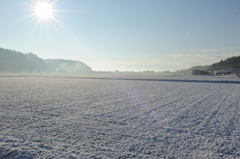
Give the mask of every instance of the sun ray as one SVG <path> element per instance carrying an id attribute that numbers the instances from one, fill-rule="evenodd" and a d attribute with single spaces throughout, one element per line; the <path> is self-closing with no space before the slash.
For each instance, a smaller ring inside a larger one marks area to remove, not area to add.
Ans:
<path id="1" fill-rule="evenodd" d="M 48 26 L 53 23 L 55 24 L 59 24 L 59 22 L 56 17 L 57 17 L 57 13 L 59 12 L 56 8 L 56 6 L 57 0 L 36 0 L 30 5 L 31 11 L 31 18 L 32 16 L 34 20 L 36 24 L 36 25 L 45 24 Z"/>
<path id="2" fill-rule="evenodd" d="M 34 11 L 35 17 L 36 15 L 39 19 L 44 20 L 52 19 L 54 15 L 52 14 L 54 14 L 53 11 L 53 6 L 49 3 L 46 1 L 41 2 L 37 3 L 35 7 L 34 6 Z"/>

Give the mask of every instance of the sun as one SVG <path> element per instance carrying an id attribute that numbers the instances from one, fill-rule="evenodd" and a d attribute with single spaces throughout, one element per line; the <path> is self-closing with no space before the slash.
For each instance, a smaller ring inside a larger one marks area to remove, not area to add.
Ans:
<path id="1" fill-rule="evenodd" d="M 62 27 L 62 23 L 59 20 L 59 16 L 64 12 L 63 10 L 59 10 L 58 1 L 59 0 L 32 0 L 32 2 L 30 3 L 26 3 L 26 5 L 28 8 L 28 16 L 33 23 L 34 25 L 34 27 L 43 27 L 49 29 L 49 28 Z"/>
<path id="2" fill-rule="evenodd" d="M 39 22 L 50 22 L 55 20 L 56 19 L 55 17 L 56 15 L 55 2 L 51 2 L 50 0 L 38 0 L 33 3 L 31 8 L 33 17 L 35 17 L 35 19 Z"/>
<path id="3" fill-rule="evenodd" d="M 48 20 L 53 18 L 54 16 L 54 11 L 53 7 L 49 2 L 45 1 L 41 1 L 37 3 L 36 3 L 34 7 L 34 12 L 35 16 L 41 20 Z"/>

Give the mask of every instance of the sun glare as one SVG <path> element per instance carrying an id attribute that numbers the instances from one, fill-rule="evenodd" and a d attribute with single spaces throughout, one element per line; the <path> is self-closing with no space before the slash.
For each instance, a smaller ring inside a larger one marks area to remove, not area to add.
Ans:
<path id="1" fill-rule="evenodd" d="M 35 14 L 39 19 L 44 20 L 52 19 L 53 17 L 53 6 L 49 3 L 46 1 L 42 1 L 44 2 L 40 2 L 35 5 L 34 10 Z"/>
<path id="2" fill-rule="evenodd" d="M 56 14 L 55 16 L 56 13 L 55 4 L 56 1 L 44 0 L 38 0 L 36 1 L 31 5 L 32 15 L 36 19 L 38 23 L 41 22 L 47 22 L 47 23 L 56 21 L 56 16 L 55 18 Z"/>

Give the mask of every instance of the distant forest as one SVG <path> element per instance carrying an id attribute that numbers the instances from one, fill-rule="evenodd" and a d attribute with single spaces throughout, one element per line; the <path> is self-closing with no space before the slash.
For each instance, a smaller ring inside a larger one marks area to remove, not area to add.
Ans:
<path id="1" fill-rule="evenodd" d="M 240 71 L 240 56 L 236 56 L 238 57 L 232 57 L 225 60 L 221 60 L 220 62 L 213 64 L 207 69 L 210 71 L 216 71 L 214 70 L 220 71 L 224 71 L 235 70 Z"/>
<path id="2" fill-rule="evenodd" d="M 37 55 L 30 53 L 26 54 L 16 51 L 0 48 L 0 72 L 54 72 L 71 73 L 90 72 L 92 71 L 91 67 L 90 67 L 84 63 L 79 61 L 66 60 L 58 59 L 47 59 L 47 60 L 39 58 Z"/>
<path id="3" fill-rule="evenodd" d="M 199 66 L 195 66 L 185 70 L 176 71 L 179 73 L 184 74 L 193 74 L 191 73 L 195 70 L 206 71 L 212 72 L 216 71 L 225 72 L 240 72 L 240 56 L 234 56 L 236 57 L 231 57 L 224 60 L 221 60 L 220 62 L 212 64 L 213 65 Z"/>
<path id="4" fill-rule="evenodd" d="M 69 73 L 73 73 L 90 72 L 92 71 L 91 67 L 80 61 L 67 60 L 61 59 L 43 59 L 32 53 L 25 54 L 17 51 L 0 48 L 0 72 L 52 72 Z M 194 70 L 211 71 L 209 72 L 218 71 L 222 71 L 229 72 L 227 71 L 236 72 L 240 72 L 240 56 L 236 56 L 234 57 L 228 58 L 217 63 L 211 64 L 213 65 L 201 66 L 195 66 L 185 70 L 177 71 L 177 73 L 186 74 L 192 74 L 193 69 Z"/>

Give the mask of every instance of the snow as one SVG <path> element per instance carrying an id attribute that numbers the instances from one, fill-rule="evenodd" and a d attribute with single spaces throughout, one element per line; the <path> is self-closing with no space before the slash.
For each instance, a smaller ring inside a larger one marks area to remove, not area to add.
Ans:
<path id="1" fill-rule="evenodd" d="M 152 158 L 240 158 L 240 78 L 211 77 L 207 76 L 200 77 L 182 76 L 176 77 L 152 78 L 160 80 L 151 81 L 147 78 L 141 78 L 142 80 L 124 78 L 124 79 L 80 78 L 28 77 L 0 77 L 0 158 L 34 159 L 49 158 L 55 159 L 64 158 L 74 159 L 83 158 L 96 158 L 100 159 L 111 158 L 140 158 L 144 159 Z"/>

